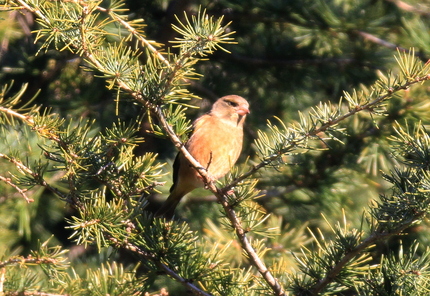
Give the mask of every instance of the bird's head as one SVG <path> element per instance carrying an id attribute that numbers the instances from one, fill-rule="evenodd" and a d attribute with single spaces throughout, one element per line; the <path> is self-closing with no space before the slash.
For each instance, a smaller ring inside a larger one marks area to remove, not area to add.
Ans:
<path id="1" fill-rule="evenodd" d="M 243 122 L 246 115 L 250 113 L 249 108 L 249 103 L 243 98 L 237 95 L 230 95 L 219 98 L 214 104 L 210 113 L 218 117 L 227 118 Z"/>

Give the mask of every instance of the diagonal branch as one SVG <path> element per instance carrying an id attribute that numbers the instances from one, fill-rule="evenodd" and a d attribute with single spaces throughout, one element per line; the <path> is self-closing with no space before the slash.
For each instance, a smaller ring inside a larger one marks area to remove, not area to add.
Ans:
<path id="1" fill-rule="evenodd" d="M 111 237 L 110 239 L 113 243 L 119 247 L 124 247 L 128 250 L 136 253 L 148 260 L 150 260 L 156 264 L 158 268 L 165 272 L 168 275 L 186 287 L 190 290 L 196 295 L 205 296 L 213 296 L 213 295 L 204 291 L 192 283 L 188 280 L 182 277 L 177 273 L 166 265 L 161 262 L 157 257 L 150 253 L 143 250 L 136 246 L 132 244 L 127 242 L 128 243 L 123 244 L 114 238 Z"/>
<path id="2" fill-rule="evenodd" d="M 193 157 L 188 151 L 173 130 L 168 124 L 160 107 L 156 107 L 156 116 L 174 144 L 190 163 L 192 167 L 196 169 L 202 177 L 205 184 L 210 191 L 213 192 L 222 206 L 234 228 L 242 247 L 249 257 L 249 259 L 272 289 L 276 295 L 285 295 L 284 291 L 277 279 L 273 276 L 252 246 L 246 235 L 246 231 L 242 227 L 240 220 L 236 214 L 235 210 L 231 206 L 228 201 L 225 188 L 221 189 L 217 188 L 212 180 L 209 176 L 207 170 L 196 160 Z"/>
<path id="3" fill-rule="evenodd" d="M 405 48 L 385 40 L 378 37 L 372 34 L 362 31 L 354 31 L 354 33 L 358 35 L 364 39 L 371 42 L 385 47 L 390 49 L 402 51 L 400 52 L 405 52 L 409 51 Z M 419 52 L 417 53 L 413 53 L 418 57 L 424 62 L 426 62 L 428 58 L 427 58 L 423 53 Z"/>
<path id="4" fill-rule="evenodd" d="M 9 161 L 9 162 L 13 163 L 18 170 L 30 175 L 36 180 L 37 180 L 38 184 L 44 187 L 52 192 L 64 200 L 70 202 L 66 195 L 64 194 L 58 189 L 52 186 L 45 180 L 36 172 L 35 172 L 20 161 L 14 158 L 8 156 L 2 153 L 0 153 L 0 158 L 2 158 Z"/>
<path id="5" fill-rule="evenodd" d="M 34 199 L 28 198 L 27 194 L 26 196 L 27 189 L 22 189 L 17 185 L 12 182 L 11 178 L 4 177 L 0 175 L 0 180 L 5 182 L 7 184 L 15 189 L 26 201 L 28 203 L 34 202 Z"/>
<path id="6" fill-rule="evenodd" d="M 134 36 L 155 55 L 159 59 L 165 64 L 169 67 L 171 66 L 168 60 L 152 45 L 150 41 L 149 41 L 145 38 L 134 28 L 126 21 L 110 10 L 99 6 L 98 5 L 97 10 L 102 11 L 108 13 L 111 18 L 116 21 L 120 23 Z"/>
<path id="7" fill-rule="evenodd" d="M 302 143 L 334 126 L 359 112 L 367 110 L 371 110 L 380 103 L 390 97 L 396 92 L 407 89 L 414 84 L 421 83 L 425 81 L 430 80 L 430 73 L 421 77 L 417 77 L 417 78 L 393 89 L 387 90 L 386 94 L 380 96 L 376 98 L 372 101 L 366 104 L 359 106 L 357 106 L 346 113 L 330 120 L 322 124 L 320 127 L 313 130 L 305 135 L 301 138 L 296 140 L 283 148 L 280 152 L 267 158 L 263 161 L 258 164 L 253 166 L 249 171 L 238 177 L 230 183 L 224 187 L 224 191 L 234 187 L 244 180 L 252 175 L 259 170 L 263 168 L 282 157 L 283 154 L 290 151 L 296 147 L 297 147 L 298 143 Z"/>
<path id="8" fill-rule="evenodd" d="M 331 283 L 342 270 L 345 265 L 356 256 L 366 249 L 373 245 L 378 241 L 386 239 L 391 236 L 398 234 L 402 232 L 406 229 L 411 226 L 411 225 L 415 219 L 411 219 L 408 223 L 404 223 L 395 229 L 390 232 L 383 233 L 376 231 L 366 239 L 350 251 L 335 265 L 331 269 L 322 280 L 321 280 L 313 287 L 311 291 L 311 295 L 315 296 L 319 295 L 326 286 Z M 416 214 L 414 218 L 419 219 L 424 217 L 428 212 L 422 212 Z"/>

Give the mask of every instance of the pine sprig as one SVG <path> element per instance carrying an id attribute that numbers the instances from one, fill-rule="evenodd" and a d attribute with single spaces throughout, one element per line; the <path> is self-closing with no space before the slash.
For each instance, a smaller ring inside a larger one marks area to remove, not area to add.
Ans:
<path id="1" fill-rule="evenodd" d="M 416 242 L 406 251 L 402 244 L 397 254 L 393 252 L 382 258 L 380 266 L 378 268 L 370 270 L 366 273 L 366 277 L 362 285 L 357 288 L 361 295 L 399 295 L 405 293 L 416 296 L 428 294 L 430 290 L 429 271 L 430 273 L 430 253 L 428 248 L 420 255 L 418 251 L 419 244 Z"/>
<path id="2" fill-rule="evenodd" d="M 120 199 L 114 199 L 111 201 L 106 201 L 105 194 L 104 192 L 97 192 L 89 195 L 87 199 L 81 202 L 80 213 L 79 217 L 73 217 L 68 221 L 73 232 L 70 238 L 75 240 L 79 244 L 88 245 L 95 244 L 99 250 L 112 244 L 113 243 L 108 239 L 113 238 L 117 240 L 121 240 L 132 235 L 133 234 L 127 231 L 127 221 L 130 214 L 125 213 L 126 206 L 124 200 Z"/>
<path id="3" fill-rule="evenodd" d="M 137 276 L 136 269 L 132 270 L 127 270 L 121 265 L 114 262 L 112 265 L 102 265 L 98 270 L 88 270 L 86 276 L 86 281 L 92 288 L 92 292 L 96 295 L 114 295 L 123 296 L 132 295 L 141 296 L 145 295 L 146 286 L 140 283 L 145 282 L 146 278 Z"/>
<path id="4" fill-rule="evenodd" d="M 122 42 L 120 43 L 110 43 L 106 46 L 101 46 L 95 53 L 97 56 L 98 63 L 96 66 L 90 59 L 89 63 L 93 68 L 97 68 L 98 65 L 102 67 L 98 70 L 102 70 L 103 75 L 102 78 L 106 79 L 108 83 L 108 88 L 111 89 L 118 85 L 123 83 L 130 86 L 131 89 L 133 81 L 136 81 L 136 73 L 140 73 L 141 67 L 139 60 L 140 53 L 136 50 L 134 50 L 129 46 Z"/>
<path id="5" fill-rule="evenodd" d="M 52 291 L 53 294 L 46 293 L 43 295 L 53 295 L 61 290 L 61 286 L 67 282 L 68 276 L 67 272 L 70 268 L 67 256 L 68 251 L 59 246 L 55 247 L 48 247 L 49 240 L 43 243 L 39 243 L 37 249 L 32 251 L 28 256 L 11 256 L 0 263 L 1 270 L 0 273 L 0 282 L 1 292 L 7 295 L 16 295 L 20 294 L 35 295 L 41 290 L 48 291 Z M 42 284 L 44 279 L 48 280 L 51 284 L 47 285 Z M 42 275 L 39 271 L 43 271 Z"/>
<path id="6" fill-rule="evenodd" d="M 407 125 L 403 128 L 397 123 L 394 128 L 397 134 L 391 136 L 389 139 L 393 144 L 393 148 L 394 152 L 401 162 L 411 168 L 428 170 L 430 166 L 429 162 L 430 150 L 430 138 L 424 127 L 419 123 L 415 125 L 412 129 Z"/>
<path id="7" fill-rule="evenodd" d="M 309 139 L 322 139 L 322 135 L 327 134 L 333 138 L 333 133 L 338 132 L 343 132 L 343 128 L 336 126 L 341 122 L 351 117 L 360 112 L 366 111 L 370 113 L 380 113 L 379 108 L 383 108 L 384 104 L 388 100 L 395 94 L 401 91 L 406 90 L 415 84 L 422 83 L 430 79 L 430 63 L 423 64 L 419 59 L 415 57 L 413 51 L 406 53 L 399 52 L 398 59 L 402 67 L 406 67 L 398 77 L 394 79 L 382 77 L 371 87 L 371 91 L 364 90 L 360 92 L 354 90 L 352 94 L 345 93 L 339 104 L 340 105 L 344 99 L 348 105 L 348 112 L 340 112 L 340 107 L 333 108 L 328 106 L 326 107 L 315 107 L 309 116 L 300 114 L 301 122 L 288 127 L 281 122 L 280 127 L 268 124 L 270 132 L 266 133 L 259 131 L 259 136 L 255 141 L 258 154 L 262 160 L 259 164 L 255 165 L 247 172 L 230 183 L 227 187 L 233 187 L 262 168 L 268 166 L 282 164 L 284 155 L 291 155 L 295 153 L 303 153 L 309 149 L 318 149 L 318 146 L 313 146 L 309 145 Z"/>
<path id="8" fill-rule="evenodd" d="M 11 89 L 13 85 L 13 81 L 12 83 L 3 85 L 0 91 L 0 129 L 2 129 L 4 125 L 14 125 L 15 119 L 24 120 L 29 120 L 31 114 L 37 113 L 39 111 L 39 107 L 34 105 L 30 107 L 35 97 L 27 102 L 23 104 L 21 99 L 27 89 L 28 84 L 24 84 L 19 91 L 12 95 L 9 95 Z M 21 105 L 18 107 L 16 106 Z"/>
<path id="9" fill-rule="evenodd" d="M 344 259 L 346 254 L 348 254 L 360 245 L 363 240 L 364 232 L 356 229 L 351 229 L 347 224 L 346 218 L 344 217 L 343 226 L 339 223 L 333 226 L 329 224 L 334 236 L 332 240 L 325 239 L 321 232 L 316 233 L 311 230 L 311 234 L 314 238 L 315 245 L 315 249 L 302 248 L 302 255 L 295 255 L 303 275 L 299 275 L 292 279 L 293 285 L 292 289 L 296 291 L 303 289 L 312 291 L 312 286 L 316 287 L 320 286 L 322 278 L 333 270 Z M 329 286 L 325 286 L 325 292 L 336 293 L 352 287 L 356 284 L 353 279 L 359 278 L 368 271 L 368 263 L 371 259 L 369 253 L 365 252 L 361 252 L 353 256 L 349 256 L 350 260 L 337 271 L 336 275 L 331 278 L 329 282 Z M 311 295 L 317 295 L 319 290 L 313 290 Z"/>
<path id="10" fill-rule="evenodd" d="M 223 17 L 219 18 L 215 21 L 213 16 L 209 17 L 204 9 L 203 13 L 199 10 L 196 16 L 192 15 L 191 22 L 186 13 L 184 13 L 185 23 L 182 23 L 178 17 L 176 18 L 180 26 L 172 25 L 173 29 L 179 33 L 182 37 L 178 38 L 173 42 L 179 44 L 175 46 L 180 48 L 183 55 L 198 55 L 202 57 L 212 54 L 215 49 L 219 49 L 228 52 L 221 44 L 232 44 L 234 39 L 230 36 L 236 32 L 225 32 L 230 23 L 229 23 L 224 26 L 221 25 L 223 21 Z"/>
<path id="11" fill-rule="evenodd" d="M 336 231 L 337 238 L 335 242 L 339 243 L 340 251 L 345 253 L 339 257 L 337 263 L 333 262 L 329 264 L 322 264 L 318 261 L 299 261 L 304 262 L 303 267 L 315 266 L 315 270 L 309 275 L 313 280 L 311 285 L 308 278 L 303 278 L 302 281 L 294 280 L 301 289 L 307 289 L 312 291 L 312 295 L 317 295 L 323 291 L 331 291 L 329 285 L 342 279 L 342 271 L 348 263 L 360 254 L 365 255 L 364 251 L 371 247 L 376 242 L 396 234 L 400 233 L 410 226 L 420 223 L 423 219 L 430 211 L 430 201 L 427 194 L 429 189 L 430 179 L 429 173 L 421 169 L 415 169 L 412 163 L 412 167 L 407 167 L 403 170 L 395 169 L 390 175 L 384 174 L 385 179 L 393 184 L 391 195 L 381 195 L 380 201 L 374 201 L 374 205 L 369 209 L 370 225 L 371 232 L 365 239 L 362 232 L 357 232 L 358 236 L 350 236 L 348 238 L 342 235 L 343 231 Z M 323 272 L 322 266 L 326 266 L 328 268 Z M 326 246 L 318 246 L 323 250 Z M 351 241 L 350 238 L 358 238 Z M 314 256 L 314 251 L 310 254 Z M 328 254 L 334 254 L 329 251 Z"/>

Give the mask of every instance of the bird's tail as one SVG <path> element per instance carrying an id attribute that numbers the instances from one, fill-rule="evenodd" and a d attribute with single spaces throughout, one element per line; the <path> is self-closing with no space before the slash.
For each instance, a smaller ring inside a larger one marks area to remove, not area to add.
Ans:
<path id="1" fill-rule="evenodd" d="M 163 217 L 170 220 L 173 218 L 175 209 L 184 195 L 186 195 L 181 192 L 175 192 L 175 190 L 173 190 L 167 199 L 157 211 L 154 216 L 159 218 Z"/>

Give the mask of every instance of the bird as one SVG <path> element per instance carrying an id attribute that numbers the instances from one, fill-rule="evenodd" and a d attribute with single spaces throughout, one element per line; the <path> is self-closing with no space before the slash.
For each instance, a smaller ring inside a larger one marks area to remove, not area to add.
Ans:
<path id="1" fill-rule="evenodd" d="M 219 179 L 228 173 L 239 157 L 242 149 L 243 139 L 243 127 L 246 116 L 250 113 L 249 108 L 249 103 L 243 97 L 236 95 L 228 95 L 220 98 L 213 104 L 211 110 L 194 121 L 193 126 L 193 131 L 189 139 L 185 144 L 185 147 L 192 156 L 206 169 L 208 174 L 212 181 Z M 170 189 L 170 194 L 167 199 L 157 211 L 155 216 L 170 219 L 174 216 L 174 212 L 181 199 L 188 193 L 197 188 L 205 186 L 201 176 L 198 172 L 189 162 L 180 151 L 176 157 L 173 166 L 173 184 Z"/>

